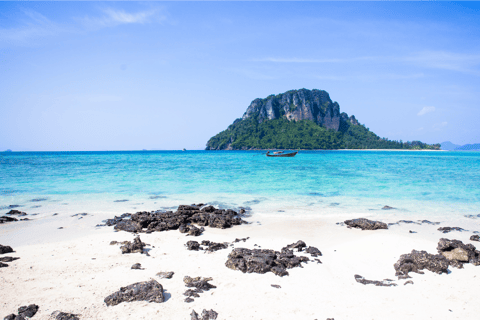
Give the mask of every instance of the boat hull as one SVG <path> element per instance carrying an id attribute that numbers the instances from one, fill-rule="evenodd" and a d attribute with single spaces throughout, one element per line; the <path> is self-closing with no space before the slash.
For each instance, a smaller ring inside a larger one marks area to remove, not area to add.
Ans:
<path id="1" fill-rule="evenodd" d="M 268 151 L 266 155 L 268 157 L 294 157 L 298 152 L 298 151 L 296 152 L 289 153 L 283 154 L 270 154 Z"/>

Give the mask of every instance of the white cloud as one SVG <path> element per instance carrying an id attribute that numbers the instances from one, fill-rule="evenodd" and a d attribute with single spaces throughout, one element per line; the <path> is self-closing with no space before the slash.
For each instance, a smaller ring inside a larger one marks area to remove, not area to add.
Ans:
<path id="1" fill-rule="evenodd" d="M 39 38 L 56 35 L 63 31 L 62 27 L 53 22 L 43 15 L 32 10 L 24 10 L 23 12 L 26 17 L 21 19 L 22 25 L 15 28 L 6 28 L 4 29 L 0 28 L 0 44 L 28 45 L 32 45 L 32 41 Z"/>
<path id="2" fill-rule="evenodd" d="M 115 9 L 111 8 L 107 8 L 102 10 L 104 15 L 97 17 L 84 16 L 81 20 L 85 26 L 93 28 L 104 27 L 111 27 L 124 24 L 144 24 L 149 23 L 153 21 L 161 21 L 167 18 L 164 16 L 158 16 L 157 14 L 159 10 L 155 9 L 145 11 L 141 11 L 133 13 L 127 12 L 124 10 Z"/>
<path id="3" fill-rule="evenodd" d="M 417 115 L 420 116 L 421 116 L 428 113 L 435 111 L 435 107 L 433 106 L 428 106 L 424 107 L 419 111 Z"/>

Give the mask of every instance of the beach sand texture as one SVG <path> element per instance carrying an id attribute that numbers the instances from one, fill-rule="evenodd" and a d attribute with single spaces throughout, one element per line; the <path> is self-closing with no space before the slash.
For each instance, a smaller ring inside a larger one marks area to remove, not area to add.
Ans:
<path id="1" fill-rule="evenodd" d="M 353 215 L 310 218 L 285 214 L 281 217 L 255 214 L 245 219 L 251 223 L 227 229 L 207 228 L 200 237 L 187 236 L 175 230 L 139 235 L 147 245 L 149 256 L 140 253 L 122 254 L 119 245 L 110 245 L 111 241 L 132 241 L 135 235 L 123 231 L 115 232 L 112 227 L 94 227 L 103 220 L 114 216 L 110 213 L 98 213 L 78 219 L 65 212 L 42 223 L 35 221 L 16 222 L 0 232 L 0 244 L 13 246 L 15 253 L 1 255 L 21 258 L 0 269 L 0 316 L 4 317 L 17 311 L 20 306 L 34 303 L 41 307 L 33 319 L 51 319 L 51 313 L 57 310 L 81 315 L 79 319 L 189 319 L 193 309 L 200 314 L 203 309 L 216 311 L 220 319 L 477 319 L 480 312 L 477 293 L 480 284 L 480 268 L 467 263 L 462 270 L 449 266 L 449 273 L 439 275 L 426 270 L 424 274 L 410 273 L 412 279 L 398 280 L 393 266 L 401 254 L 410 253 L 412 249 L 423 250 L 435 254 L 439 238 L 457 239 L 480 247 L 469 239 L 473 230 L 480 230 L 479 219 L 463 219 L 448 222 L 448 226 L 458 226 L 470 231 L 443 234 L 436 229 L 440 226 L 425 224 L 420 225 L 404 224 L 390 226 L 388 230 L 363 231 L 336 224 L 349 218 Z M 233 248 L 259 248 L 276 250 L 302 239 L 307 245 L 319 248 L 322 253 L 320 264 L 312 260 L 301 268 L 288 269 L 289 276 L 280 277 L 270 272 L 264 274 L 246 273 L 225 267 L 226 258 Z M 164 288 L 166 301 L 162 303 L 125 302 L 115 306 L 106 306 L 104 298 L 126 285 L 156 279 Z M 186 288 L 182 278 L 188 275 L 214 278 L 209 282 L 217 287 L 203 293 L 191 303 L 184 302 Z M 250 238 L 231 247 L 211 253 L 186 250 L 185 243 L 190 240 L 201 241 L 229 242 L 246 237 Z M 356 273 L 370 280 L 392 279 L 398 286 L 382 287 L 355 282 Z M 160 279 L 156 274 L 163 271 L 174 271 L 172 279 Z M 382 222 L 400 221 L 396 215 L 383 216 Z M 139 262 L 144 270 L 132 270 L 131 265 Z M 41 241 L 31 241 L 36 233 Z M 376 219 L 375 214 L 365 218 Z M 408 280 L 414 283 L 403 285 Z"/>

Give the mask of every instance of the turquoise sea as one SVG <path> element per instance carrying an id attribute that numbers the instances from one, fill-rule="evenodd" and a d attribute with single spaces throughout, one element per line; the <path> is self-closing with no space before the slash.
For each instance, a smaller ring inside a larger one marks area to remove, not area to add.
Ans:
<path id="1" fill-rule="evenodd" d="M 15 207 L 23 211 L 45 213 L 61 210 L 68 210 L 70 204 L 77 211 L 82 209 L 114 212 L 124 210 L 151 210 L 172 207 L 182 204 L 209 202 L 218 206 L 251 208 L 253 212 L 260 212 L 279 215 L 295 213 L 313 215 L 334 215 L 340 213 L 364 214 L 388 212 L 380 209 L 385 205 L 393 206 L 404 215 L 439 216 L 480 214 L 480 152 L 372 151 L 302 151 L 294 158 L 268 158 L 260 151 L 121 151 L 117 152 L 18 152 L 0 153 L 0 215 Z"/>

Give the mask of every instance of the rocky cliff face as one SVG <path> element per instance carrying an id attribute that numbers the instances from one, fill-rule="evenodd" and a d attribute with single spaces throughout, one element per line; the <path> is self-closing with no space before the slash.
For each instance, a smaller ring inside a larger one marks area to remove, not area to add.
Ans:
<path id="1" fill-rule="evenodd" d="M 310 120 L 321 126 L 338 131 L 340 127 L 342 117 L 349 117 L 340 113 L 340 109 L 338 103 L 332 101 L 326 91 L 314 89 L 313 90 L 301 89 L 288 91 L 282 94 L 272 95 L 264 99 L 254 99 L 247 109 L 242 118 L 244 120 L 254 115 L 258 115 L 258 121 L 262 122 L 266 120 L 271 120 L 284 117 L 290 121 L 295 120 Z"/>

